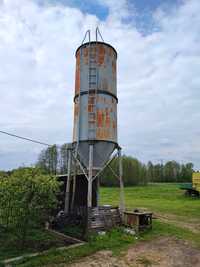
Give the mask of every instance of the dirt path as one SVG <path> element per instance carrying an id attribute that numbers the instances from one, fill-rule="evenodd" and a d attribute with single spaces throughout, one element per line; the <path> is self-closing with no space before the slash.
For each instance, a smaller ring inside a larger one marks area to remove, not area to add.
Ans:
<path id="1" fill-rule="evenodd" d="M 183 221 L 179 218 L 177 218 L 177 216 L 170 214 L 165 214 L 165 215 L 157 213 L 154 213 L 154 216 L 160 220 L 167 223 L 171 223 L 180 227 L 185 228 L 189 230 L 194 233 L 200 234 L 200 226 L 199 219 L 197 222 L 197 220 L 193 222 L 187 222 Z"/>
<path id="2" fill-rule="evenodd" d="M 161 238 L 147 242 L 142 242 L 128 249 L 127 253 L 117 256 L 119 257 L 113 256 L 111 251 L 101 251 L 91 256 L 84 258 L 78 262 L 70 265 L 62 265 L 62 267 L 200 267 L 200 250 L 191 246 L 188 242 L 167 237 L 169 238 Z"/>

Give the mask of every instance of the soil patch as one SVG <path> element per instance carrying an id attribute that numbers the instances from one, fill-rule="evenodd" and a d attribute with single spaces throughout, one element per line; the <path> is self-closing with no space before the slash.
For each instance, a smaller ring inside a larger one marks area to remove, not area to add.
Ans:
<path id="1" fill-rule="evenodd" d="M 192 267 L 200 267 L 200 250 L 191 246 L 191 244 L 186 241 L 180 240 L 174 238 L 168 237 L 166 238 L 161 238 L 146 242 L 142 242 L 134 246 L 130 247 L 126 253 L 117 257 L 112 255 L 112 251 L 101 251 L 91 256 L 85 258 L 73 264 L 69 265 L 63 265 L 61 266 L 76 267 Z"/>

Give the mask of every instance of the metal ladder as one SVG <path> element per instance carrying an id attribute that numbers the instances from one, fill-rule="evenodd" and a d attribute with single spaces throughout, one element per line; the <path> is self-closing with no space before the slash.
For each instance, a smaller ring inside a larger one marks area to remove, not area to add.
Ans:
<path id="1" fill-rule="evenodd" d="M 97 46 L 91 45 L 91 43 L 89 43 L 89 60 L 88 65 L 89 63 L 88 80 L 88 86 L 89 84 L 88 93 L 88 139 L 90 140 L 94 140 L 96 136 L 96 114 L 97 94 L 98 85 L 97 78 L 98 73 L 97 66 Z"/>
<path id="2" fill-rule="evenodd" d="M 96 137 L 96 128 L 97 122 L 96 124 L 97 116 L 96 112 L 97 110 L 97 101 L 98 81 L 98 52 L 97 48 L 98 38 L 99 35 L 101 39 L 104 43 L 104 41 L 98 27 L 96 27 L 96 32 L 95 30 L 96 38 L 96 44 L 95 46 L 91 45 L 90 39 L 89 42 L 89 63 L 88 61 L 89 69 L 88 78 L 89 82 L 88 95 L 88 139 L 93 141 Z"/>
<path id="3" fill-rule="evenodd" d="M 90 30 L 87 30 L 83 39 L 82 44 L 84 44 L 84 42 L 88 35 L 89 42 L 88 61 L 88 139 L 90 140 L 94 140 L 96 136 L 96 109 L 97 101 L 98 81 L 98 61 L 97 63 L 98 56 L 97 45 L 95 45 L 91 45 L 91 40 L 90 36 L 91 36 Z M 80 132 L 79 134 L 80 128 L 80 114 L 79 112 L 78 124 L 77 144 L 76 151 L 76 155 L 78 152 L 79 140 Z M 104 42 L 104 41 L 98 27 L 96 29 L 96 44 L 97 44 L 98 40 L 98 36 L 100 36 L 102 41 Z M 78 97 L 79 105 L 79 110 L 80 112 L 80 100 L 81 102 L 80 93 L 82 92 L 79 92 L 79 99 Z M 82 57 L 82 46 L 81 48 L 81 59 Z"/>

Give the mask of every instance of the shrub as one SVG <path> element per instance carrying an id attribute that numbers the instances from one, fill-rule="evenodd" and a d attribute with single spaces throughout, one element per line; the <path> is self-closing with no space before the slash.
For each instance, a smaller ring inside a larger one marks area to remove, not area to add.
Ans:
<path id="1" fill-rule="evenodd" d="M 42 174 L 40 170 L 36 168 L 19 168 L 13 172 L 9 178 L 3 177 L 0 181 L 0 224 L 5 230 L 12 231 L 17 234 L 23 245 L 24 243 L 28 229 L 32 227 L 40 227 L 48 220 L 52 210 L 56 207 L 57 203 L 56 195 L 59 189 L 59 185 L 55 177 Z"/>

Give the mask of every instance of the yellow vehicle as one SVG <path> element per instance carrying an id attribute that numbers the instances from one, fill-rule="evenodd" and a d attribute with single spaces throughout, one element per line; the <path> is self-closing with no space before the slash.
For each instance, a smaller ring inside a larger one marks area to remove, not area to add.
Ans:
<path id="1" fill-rule="evenodd" d="M 192 185 L 195 190 L 199 192 L 200 192 L 200 172 L 193 172 L 192 179 Z"/>
<path id="2" fill-rule="evenodd" d="M 181 184 L 180 189 L 185 190 L 185 194 L 191 196 L 191 195 L 200 196 L 200 173 L 199 171 L 197 172 L 193 172 L 192 177 L 192 183 Z"/>

